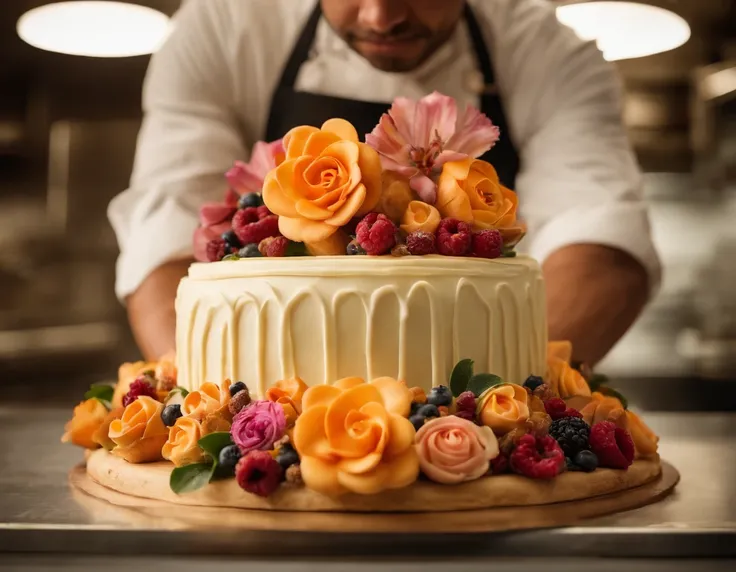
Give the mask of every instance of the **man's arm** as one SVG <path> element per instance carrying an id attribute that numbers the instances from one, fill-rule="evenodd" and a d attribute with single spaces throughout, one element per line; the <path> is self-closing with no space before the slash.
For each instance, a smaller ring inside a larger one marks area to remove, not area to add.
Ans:
<path id="1" fill-rule="evenodd" d="M 181 279 L 186 276 L 188 267 L 194 260 L 189 259 L 168 262 L 151 272 L 136 291 L 126 299 L 129 321 L 137 343 L 146 360 L 155 361 L 165 354 L 175 350 L 175 328 L 176 320 L 174 303 L 177 289 Z"/>
<path id="2" fill-rule="evenodd" d="M 580 244 L 568 246 L 552 253 L 542 265 L 547 287 L 547 297 L 549 333 L 550 340 L 570 340 L 573 346 L 574 359 L 593 365 L 604 357 L 635 321 L 648 299 L 648 276 L 643 266 L 628 254 L 620 250 L 604 246 Z"/>

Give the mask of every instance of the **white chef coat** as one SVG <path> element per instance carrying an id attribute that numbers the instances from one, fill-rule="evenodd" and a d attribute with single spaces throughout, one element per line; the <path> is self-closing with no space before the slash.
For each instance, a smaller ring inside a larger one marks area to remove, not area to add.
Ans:
<path id="1" fill-rule="evenodd" d="M 119 242 L 116 291 L 121 300 L 134 291 L 151 271 L 165 262 L 191 254 L 199 206 L 206 201 L 221 201 L 226 187 L 224 174 L 236 159 L 247 160 L 250 147 L 265 134 L 271 96 L 294 43 L 315 4 L 315 0 L 188 0 L 177 14 L 173 33 L 151 61 L 143 92 L 144 121 L 140 133 L 130 188 L 111 201 L 108 213 Z M 519 247 L 542 262 L 552 252 L 569 244 L 592 243 L 613 246 L 629 253 L 646 266 L 653 290 L 660 282 L 660 264 L 651 240 L 647 208 L 642 197 L 642 181 L 621 120 L 621 92 L 618 75 L 593 44 L 583 42 L 556 21 L 554 7 L 544 0 L 469 0 L 486 37 L 511 134 L 522 161 L 516 187 L 520 200 L 520 212 L 530 231 Z M 389 102 L 399 95 L 417 99 L 435 90 L 479 107 L 480 101 L 473 87 L 478 71 L 466 25 L 459 26 L 452 38 L 419 68 L 409 73 L 382 73 L 350 49 L 323 20 L 319 26 L 311 56 L 300 71 L 295 89 L 346 98 Z"/>

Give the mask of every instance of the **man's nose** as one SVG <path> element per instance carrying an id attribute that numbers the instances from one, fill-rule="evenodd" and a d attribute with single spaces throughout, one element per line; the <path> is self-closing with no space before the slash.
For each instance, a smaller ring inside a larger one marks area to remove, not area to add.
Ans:
<path id="1" fill-rule="evenodd" d="M 358 18 L 359 26 L 370 29 L 378 33 L 388 33 L 398 25 L 406 20 L 407 16 L 408 8 L 405 0 L 362 0 Z"/>

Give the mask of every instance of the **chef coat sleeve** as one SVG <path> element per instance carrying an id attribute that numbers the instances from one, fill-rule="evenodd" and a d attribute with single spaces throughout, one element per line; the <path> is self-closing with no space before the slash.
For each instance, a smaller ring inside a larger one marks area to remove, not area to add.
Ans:
<path id="1" fill-rule="evenodd" d="M 528 252 L 541 262 L 557 249 L 574 244 L 600 244 L 623 250 L 640 262 L 648 272 L 651 293 L 658 288 L 660 281 L 660 263 L 652 241 L 647 205 L 643 198 L 642 178 L 622 121 L 621 86 L 614 66 L 605 61 L 594 44 L 582 42 L 568 29 L 559 25 L 552 9 L 513 15 L 526 36 L 514 39 L 513 56 L 508 64 L 518 71 L 511 72 L 515 114 L 520 119 L 517 133 L 523 143 L 521 151 L 522 167 L 517 183 L 522 214 L 529 226 Z"/>
<path id="2" fill-rule="evenodd" d="M 198 208 L 205 201 L 221 201 L 227 186 L 224 175 L 235 159 L 246 159 L 246 150 L 242 143 L 233 109 L 233 80 L 227 68 L 230 64 L 226 44 L 228 22 L 224 12 L 216 9 L 218 2 L 195 0 L 185 3 L 175 19 L 174 31 L 161 49 L 152 58 L 143 89 L 144 119 L 139 136 L 130 188 L 119 195 L 109 204 L 108 215 L 117 236 L 120 252 L 117 264 L 116 293 L 121 300 L 135 291 L 148 274 L 167 261 L 193 255 L 193 234 L 198 224 Z"/>

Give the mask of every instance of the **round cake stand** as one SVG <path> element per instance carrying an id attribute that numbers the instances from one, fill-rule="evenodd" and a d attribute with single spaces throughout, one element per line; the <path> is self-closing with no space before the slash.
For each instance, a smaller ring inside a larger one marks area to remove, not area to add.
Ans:
<path id="1" fill-rule="evenodd" d="M 194 493 L 177 495 L 166 489 L 178 502 L 169 502 L 169 495 L 155 496 L 161 493 L 158 480 L 146 481 L 151 471 L 144 471 L 133 489 L 128 481 L 114 481 L 121 476 L 107 466 L 105 477 L 81 465 L 70 472 L 70 482 L 79 493 L 74 496 L 92 512 L 122 511 L 127 520 L 161 524 L 177 528 L 202 526 L 270 531 L 371 532 L 486 532 L 572 525 L 581 520 L 633 509 L 659 501 L 671 492 L 679 480 L 679 472 L 669 463 L 653 460 L 636 462 L 628 471 L 611 471 L 617 478 L 605 477 L 605 469 L 590 474 L 564 473 L 552 482 L 543 483 L 516 476 L 496 476 L 458 486 L 465 487 L 485 481 L 485 487 L 501 479 L 510 479 L 504 486 L 506 494 L 515 488 L 518 494 L 505 500 L 506 505 L 516 502 L 518 506 L 498 506 L 473 510 L 451 510 L 456 488 L 419 482 L 404 491 L 403 512 L 391 512 L 391 500 L 399 491 L 368 497 L 359 497 L 361 508 L 349 503 L 354 497 L 337 501 L 320 496 L 332 508 L 309 511 L 304 507 L 313 504 L 314 492 L 296 486 L 281 497 L 278 510 L 273 508 L 274 499 L 259 499 L 238 489 L 233 479 L 212 484 Z M 265 504 L 259 509 L 228 506 L 229 484 L 234 485 L 240 505 L 244 499 Z M 543 493 L 571 496 L 573 489 L 576 500 L 556 501 L 550 496 L 538 505 L 536 495 Z M 429 491 L 435 502 L 423 505 L 421 510 L 407 510 L 408 505 L 420 499 L 427 500 Z M 443 513 L 441 518 L 419 517 L 416 512 L 436 512 L 438 502 Z M 164 464 L 130 465 L 130 467 L 163 470 Z M 637 475 L 639 483 L 634 485 L 635 479 L 622 482 L 621 475 Z M 380 511 L 368 511 L 371 504 L 383 503 Z M 285 498 L 299 509 L 288 511 Z M 582 477 L 587 477 L 588 486 L 581 489 Z M 347 501 L 348 508 L 341 511 L 336 507 Z M 607 490 L 600 489 L 601 479 L 607 482 Z M 92 467 L 97 452 L 89 457 Z M 421 484 L 419 496 L 414 488 Z M 219 496 L 219 504 L 211 495 Z M 203 498 L 212 503 L 207 507 Z M 108 458 L 120 460 L 102 452 Z"/>

